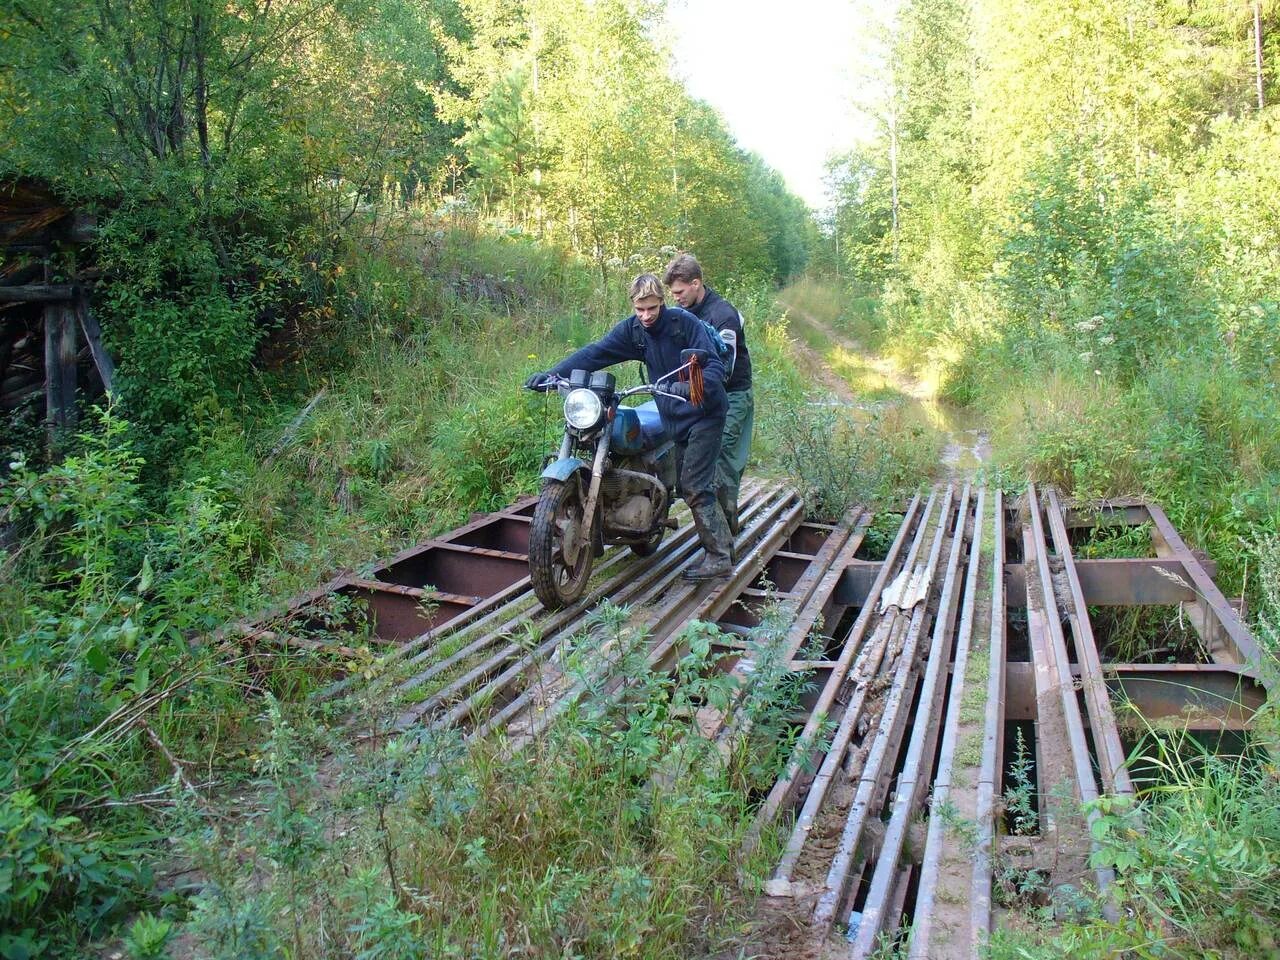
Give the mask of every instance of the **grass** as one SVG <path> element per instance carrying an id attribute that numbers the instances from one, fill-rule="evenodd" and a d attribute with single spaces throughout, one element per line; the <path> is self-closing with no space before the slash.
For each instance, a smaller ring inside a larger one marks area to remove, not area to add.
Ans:
<path id="1" fill-rule="evenodd" d="M 300 708 L 269 707 L 269 748 L 261 754 L 259 786 L 267 811 L 235 835 L 187 832 L 192 853 L 211 879 L 185 929 L 205 952 L 236 950 L 240 956 L 264 956 L 284 945 L 298 958 L 381 949 L 375 956 L 505 956 L 517 949 L 542 955 L 678 957 L 712 952 L 735 933 L 729 922 L 744 908 L 737 874 L 763 875 L 764 859 L 742 859 L 741 842 L 755 815 L 749 796 L 772 780 L 789 744 L 771 732 L 793 708 L 802 690 L 781 669 L 754 681 L 741 708 L 752 713 L 760 737 L 739 745 L 727 764 L 692 725 L 694 706 L 720 702 L 729 691 L 698 625 L 687 634 L 690 650 L 673 676 L 649 674 L 643 665 L 646 638 L 626 626 L 627 611 L 604 607 L 590 632 L 571 641 L 588 674 L 602 645 L 623 651 L 616 670 L 630 679 L 629 693 L 612 709 L 584 700 L 517 753 L 497 740 L 467 744 L 448 730 L 378 743 L 354 753 L 342 740 L 327 742 L 343 759 L 339 783 L 323 780 L 310 755 L 330 735 Z M 774 612 L 756 637 L 761 649 L 784 638 L 788 624 Z M 378 724 L 379 704 L 369 700 L 366 720 Z M 252 917 L 256 940 L 243 936 Z"/>

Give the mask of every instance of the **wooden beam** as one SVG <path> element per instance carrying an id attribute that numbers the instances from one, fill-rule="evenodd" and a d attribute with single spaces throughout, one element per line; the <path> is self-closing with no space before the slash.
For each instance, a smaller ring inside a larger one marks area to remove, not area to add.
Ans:
<path id="1" fill-rule="evenodd" d="M 26 284 L 13 286 L 0 286 L 0 302 L 51 302 L 72 300 L 76 288 L 70 284 Z"/>
<path id="2" fill-rule="evenodd" d="M 44 308 L 45 334 L 45 364 L 46 420 L 51 437 L 57 431 L 74 425 L 76 418 L 75 398 L 77 339 L 73 311 L 68 305 L 51 303 Z"/>
<path id="3" fill-rule="evenodd" d="M 101 329 L 96 319 L 91 312 L 87 297 L 81 292 L 75 299 L 75 309 L 92 355 L 94 362 L 106 391 L 110 395 L 113 391 L 114 365 L 102 342 Z"/>

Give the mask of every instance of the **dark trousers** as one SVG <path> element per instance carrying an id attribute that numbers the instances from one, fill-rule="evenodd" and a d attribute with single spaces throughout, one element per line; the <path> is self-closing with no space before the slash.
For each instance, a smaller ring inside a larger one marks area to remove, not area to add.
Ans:
<path id="1" fill-rule="evenodd" d="M 699 419 L 690 430 L 684 443 L 676 443 L 675 448 L 680 494 L 692 509 L 716 501 L 717 469 L 725 423 L 724 417 Z"/>
<path id="2" fill-rule="evenodd" d="M 699 567 L 685 573 L 693 580 L 725 576 L 732 566 L 733 542 L 729 527 L 717 498 L 717 467 L 725 418 L 701 419 L 690 430 L 685 443 L 676 445 L 676 462 L 678 467 L 680 492 L 689 507 L 705 556 Z"/>

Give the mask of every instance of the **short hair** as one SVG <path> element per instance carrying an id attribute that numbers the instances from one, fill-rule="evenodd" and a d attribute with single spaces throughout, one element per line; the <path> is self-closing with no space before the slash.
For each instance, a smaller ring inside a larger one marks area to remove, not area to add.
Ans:
<path id="1" fill-rule="evenodd" d="M 634 302 L 639 299 L 655 296 L 661 300 L 665 300 L 665 291 L 662 283 L 655 274 L 645 273 L 636 277 L 630 286 L 630 300 Z"/>
<path id="2" fill-rule="evenodd" d="M 702 279 L 702 269 L 697 259 L 689 253 L 681 253 L 669 262 L 666 268 L 664 276 L 665 283 L 669 285 L 676 281 L 687 283 Z"/>

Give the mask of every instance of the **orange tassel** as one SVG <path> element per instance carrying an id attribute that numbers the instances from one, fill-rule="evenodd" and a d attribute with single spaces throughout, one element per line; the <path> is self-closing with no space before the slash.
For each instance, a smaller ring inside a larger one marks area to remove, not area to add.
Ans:
<path id="1" fill-rule="evenodd" d="M 702 370 L 695 356 L 690 358 L 689 369 L 681 373 L 681 379 L 690 382 L 690 400 L 694 405 L 701 406 L 704 398 L 704 383 Z"/>

